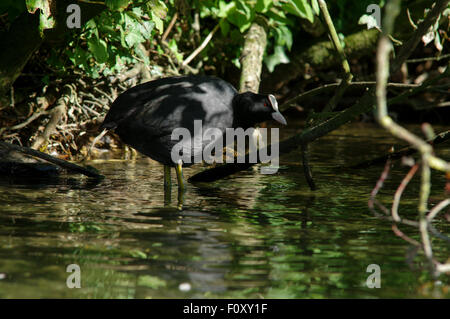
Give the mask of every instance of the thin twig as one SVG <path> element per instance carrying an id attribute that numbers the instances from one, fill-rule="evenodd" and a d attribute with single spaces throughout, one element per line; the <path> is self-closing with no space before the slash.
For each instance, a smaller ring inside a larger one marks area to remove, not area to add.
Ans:
<path id="1" fill-rule="evenodd" d="M 334 96 L 330 100 L 323 110 L 323 112 L 328 112 L 333 111 L 339 101 L 342 97 L 352 80 L 353 76 L 347 59 L 339 38 L 331 18 L 325 1 L 323 0 L 318 0 L 318 3 L 324 18 L 329 31 L 330 36 L 333 44 L 339 56 L 340 61 L 344 72 L 344 80 L 340 84 Z"/>
<path id="2" fill-rule="evenodd" d="M 410 13 L 409 9 L 407 7 L 406 11 L 408 19 L 410 23 L 414 30 L 418 29 L 417 28 L 417 26 L 412 19 Z"/>
<path id="3" fill-rule="evenodd" d="M 378 192 L 382 187 L 384 183 L 385 180 L 387 179 L 390 168 L 390 160 L 387 160 L 385 166 L 379 179 L 378 179 L 376 184 L 374 188 L 371 192 L 370 197 L 368 204 L 369 207 L 372 211 L 374 208 L 374 201 L 376 196 Z"/>
<path id="4" fill-rule="evenodd" d="M 408 142 L 413 146 L 418 149 L 421 154 L 422 159 L 421 168 L 421 179 L 418 212 L 419 210 L 419 227 L 422 243 L 422 247 L 431 267 L 435 270 L 433 262 L 433 254 L 428 232 L 427 208 L 430 191 L 430 167 L 445 171 L 450 171 L 450 164 L 434 156 L 432 152 L 432 146 L 420 138 L 396 123 L 392 119 L 388 114 L 386 98 L 386 86 L 389 75 L 389 56 L 392 46 L 388 36 L 393 31 L 394 22 L 400 10 L 400 0 L 393 0 L 387 4 L 383 22 L 382 34 L 379 41 L 376 58 L 377 62 L 376 77 L 377 81 L 376 90 L 376 103 L 377 107 L 376 112 L 377 121 L 387 130 L 393 135 Z M 419 31 L 423 29 L 423 23 L 421 23 L 411 39 L 402 48 L 399 54 L 393 64 L 393 68 L 398 67 L 400 60 L 402 64 L 410 53 L 404 51 L 411 47 L 415 47 Z M 426 21 L 431 16 L 437 17 L 445 8 L 449 1 L 437 1 L 431 12 L 427 17 Z M 442 11 L 436 11 L 437 8 Z"/>
<path id="5" fill-rule="evenodd" d="M 438 213 L 447 206 L 450 205 L 450 198 L 449 198 L 442 201 L 431 209 L 429 213 L 426 218 L 427 218 L 428 222 L 431 222 Z"/>
<path id="6" fill-rule="evenodd" d="M 207 36 L 197 49 L 195 50 L 183 61 L 182 66 L 183 68 L 187 66 L 200 52 L 204 49 L 212 38 L 214 34 L 215 34 L 219 27 L 219 24 L 217 24 L 213 29 Z"/>
<path id="7" fill-rule="evenodd" d="M 398 213 L 398 208 L 401 196 L 402 196 L 404 190 L 410 181 L 417 171 L 420 165 L 416 164 L 415 164 L 410 170 L 404 178 L 397 189 L 395 193 L 393 202 L 391 210 L 392 217 L 394 221 L 398 222 L 402 221 Z"/>
<path id="8" fill-rule="evenodd" d="M 398 225 L 394 224 L 392 225 L 392 229 L 395 235 L 399 237 L 417 247 L 421 247 L 421 244 L 417 241 L 404 234 L 397 226 Z"/>
<path id="9" fill-rule="evenodd" d="M 178 17 L 178 12 L 175 12 L 175 13 L 172 18 L 172 19 L 169 24 L 162 36 L 161 41 L 166 41 L 166 39 L 168 35 L 172 29 Z"/>
<path id="10" fill-rule="evenodd" d="M 442 55 L 434 57 L 429 57 L 413 59 L 409 59 L 404 62 L 408 63 L 416 63 L 430 61 L 439 61 L 448 58 L 450 58 L 450 54 L 446 54 Z"/>
<path id="11" fill-rule="evenodd" d="M 305 92 L 303 92 L 293 98 L 282 104 L 279 108 L 281 112 L 284 111 L 294 104 L 304 99 L 316 96 L 325 92 L 332 91 L 336 87 L 338 87 L 342 83 L 330 83 L 310 90 Z M 396 87 L 400 88 L 409 89 L 417 88 L 421 86 L 421 84 L 416 84 L 394 83 L 393 82 L 386 85 L 389 87 Z M 376 81 L 361 81 L 357 82 L 352 82 L 348 85 L 351 87 L 362 87 L 362 88 L 376 85 Z"/>

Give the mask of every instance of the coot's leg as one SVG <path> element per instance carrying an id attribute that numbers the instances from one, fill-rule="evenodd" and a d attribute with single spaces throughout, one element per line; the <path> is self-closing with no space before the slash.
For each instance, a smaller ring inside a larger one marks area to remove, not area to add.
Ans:
<path id="1" fill-rule="evenodd" d="M 171 190 L 171 173 L 170 166 L 164 165 L 164 194 L 165 202 L 170 202 Z"/>
<path id="2" fill-rule="evenodd" d="M 177 177 L 178 185 L 179 192 L 183 192 L 185 189 L 184 181 L 183 180 L 182 165 L 182 161 L 180 160 L 176 165 L 175 170 L 176 168 L 176 173 Z"/>
<path id="3" fill-rule="evenodd" d="M 164 165 L 164 187 L 167 188 L 171 188 L 171 175 L 170 166 Z"/>

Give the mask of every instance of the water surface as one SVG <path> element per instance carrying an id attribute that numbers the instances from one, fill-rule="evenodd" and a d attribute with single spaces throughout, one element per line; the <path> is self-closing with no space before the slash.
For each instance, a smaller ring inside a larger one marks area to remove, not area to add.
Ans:
<path id="1" fill-rule="evenodd" d="M 439 278 L 440 284 L 436 285 L 424 267 L 423 253 L 415 256 L 411 245 L 393 234 L 390 222 L 374 217 L 366 203 L 384 165 L 357 170 L 346 167 L 386 153 L 395 140 L 382 130 L 371 124 L 352 124 L 311 144 L 311 161 L 314 177 L 319 189 L 311 192 L 306 184 L 298 151 L 281 157 L 279 173 L 272 175 L 261 175 L 257 167 L 214 183 L 195 185 L 188 184 L 182 207 L 178 204 L 176 182 L 174 176 L 171 203 L 165 202 L 162 184 L 163 166 L 144 158 L 133 161 L 94 161 L 89 163 L 107 177 L 98 184 L 82 177 L 70 176 L 45 182 L 0 180 L 0 298 L 360 298 L 449 297 L 449 277 L 444 275 Z M 387 205 L 391 206 L 393 193 L 408 169 L 396 163 L 378 198 Z M 414 219 L 417 215 L 418 179 L 416 176 L 406 190 L 400 208 L 400 215 Z M 68 289 L 66 266 L 77 263 L 81 270 L 81 289 Z M 434 171 L 431 203 L 444 199 L 445 176 Z M 381 270 L 381 289 L 366 287 L 369 264 L 378 264 Z M 436 257 L 444 262 L 450 251 L 448 243 L 435 238 L 433 242 Z M 435 227 L 449 235 L 449 223 L 438 217 Z M 417 229 L 401 225 L 402 230 L 413 238 L 419 239 Z M 206 168 L 199 165 L 184 170 L 186 178 Z M 450 159 L 450 148 L 443 146 L 438 149 L 439 156 Z M 294 130 L 283 129 L 281 135 L 295 134 Z"/>

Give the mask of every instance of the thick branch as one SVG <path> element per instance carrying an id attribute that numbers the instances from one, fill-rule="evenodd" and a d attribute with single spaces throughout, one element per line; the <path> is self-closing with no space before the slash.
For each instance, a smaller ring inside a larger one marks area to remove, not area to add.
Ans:
<path id="1" fill-rule="evenodd" d="M 267 35 L 261 19 L 257 19 L 252 24 L 245 37 L 245 41 L 241 56 L 241 61 L 242 69 L 240 81 L 240 92 L 244 92 L 249 91 L 254 92 L 258 92 L 261 78 L 262 62 L 267 42 Z"/>
<path id="2" fill-rule="evenodd" d="M 323 136 L 334 130 L 358 116 L 373 109 L 375 105 L 375 88 L 371 87 L 362 97 L 358 102 L 351 107 L 339 113 L 335 116 L 313 127 L 306 129 L 301 133 L 287 139 L 279 144 L 279 148 L 280 154 L 284 154 L 294 150 L 300 145 L 311 142 L 318 138 Z M 232 174 L 247 169 L 255 164 L 248 163 L 248 157 L 245 165 L 241 164 L 226 164 L 195 175 L 190 178 L 190 181 L 202 181 L 204 177 L 210 180 L 216 180 Z M 394 73 L 408 57 L 416 47 L 410 47 L 409 41 L 401 47 L 400 52 L 404 50 L 403 46 L 408 45 L 408 50 L 409 54 L 394 59 L 393 63 L 396 67 L 390 69 Z M 431 25 L 436 22 L 437 16 L 433 15 L 435 19 L 432 22 L 427 19 L 419 25 L 419 27 L 414 33 L 413 38 L 419 37 L 420 38 L 425 34 L 428 29 L 420 26 L 425 23 Z M 448 166 L 442 161 L 433 156 L 430 159 L 430 166 L 444 170 L 448 170 Z M 439 1 L 439 7 L 442 7 L 441 1 L 447 4 L 450 0 Z M 221 171 L 215 178 L 215 171 Z M 291 71 L 286 73 L 290 74 Z"/>

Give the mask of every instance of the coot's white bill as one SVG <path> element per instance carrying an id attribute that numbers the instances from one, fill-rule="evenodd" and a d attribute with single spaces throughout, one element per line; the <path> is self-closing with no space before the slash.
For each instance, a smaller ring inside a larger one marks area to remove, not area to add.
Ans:
<path id="1" fill-rule="evenodd" d="M 284 125 L 287 125 L 287 122 L 283 115 L 278 111 L 271 113 L 273 119 L 278 122 Z"/>

